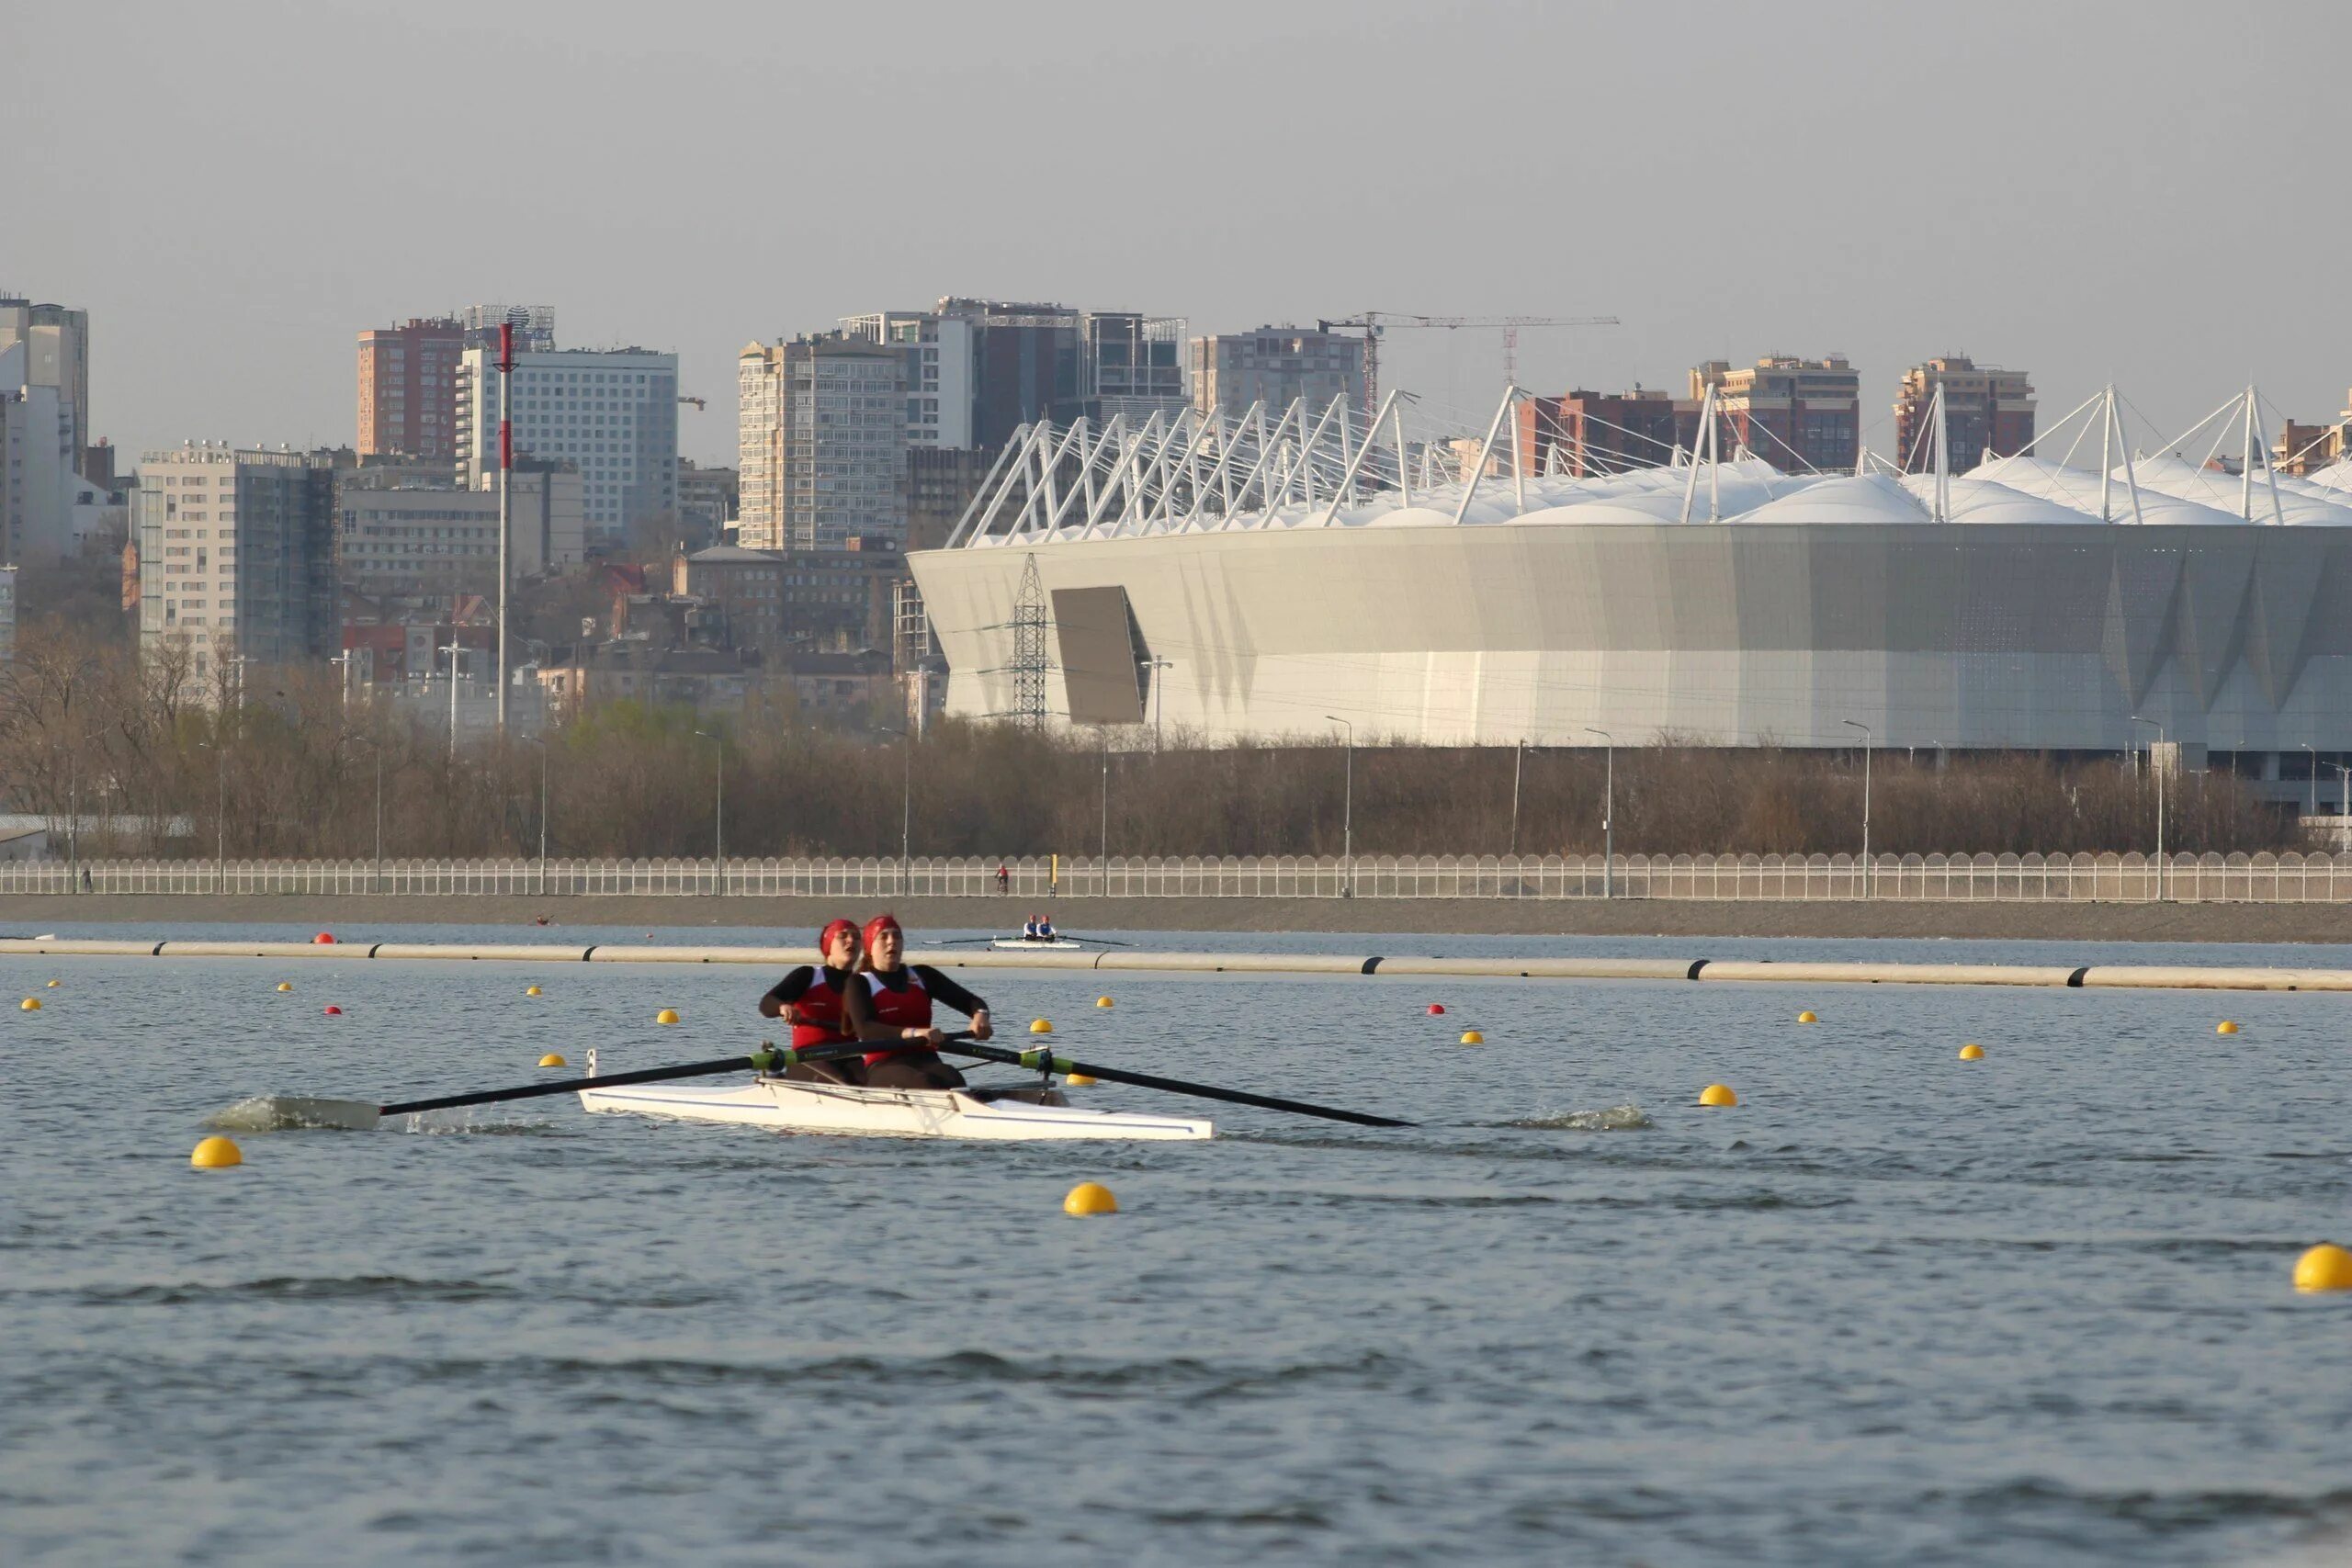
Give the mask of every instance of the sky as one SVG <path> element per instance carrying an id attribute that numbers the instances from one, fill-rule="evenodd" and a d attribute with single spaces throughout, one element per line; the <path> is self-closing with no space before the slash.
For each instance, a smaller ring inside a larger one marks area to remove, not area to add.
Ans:
<path id="1" fill-rule="evenodd" d="M 302 0 L 0 2 L 0 287 L 90 310 L 95 429 L 130 451 L 197 438 L 310 445 L 354 438 L 356 333 L 485 300 L 552 305 L 564 346 L 645 345 L 681 355 L 685 455 L 733 462 L 734 358 L 742 345 L 959 293 L 1186 316 L 1196 333 L 1359 313 L 1617 315 L 1622 325 L 1523 333 L 1518 378 L 1534 391 L 1680 385 L 1698 360 L 1843 352 L 1862 374 L 1866 441 L 1892 450 L 1890 403 L 1904 367 L 1948 351 L 2032 372 L 2046 424 L 2109 380 L 2167 437 L 2255 380 L 2275 410 L 2308 422 L 2336 418 L 2352 378 L 2342 296 L 2352 208 L 2335 189 L 2345 13 L 2325 4 L 1649 4 L 1194 0 L 1182 6 L 993 0 L 989 6 Z M 1481 426 L 1504 384 L 1498 332 L 1395 333 L 1383 377 Z"/>

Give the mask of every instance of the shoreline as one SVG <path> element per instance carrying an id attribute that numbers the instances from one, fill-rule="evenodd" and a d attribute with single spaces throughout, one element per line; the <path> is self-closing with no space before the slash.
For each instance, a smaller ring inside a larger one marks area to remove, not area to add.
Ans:
<path id="1" fill-rule="evenodd" d="M 1330 933 L 1545 936 L 1957 939 L 2277 944 L 2352 942 L 2352 906 L 2312 903 L 2009 903 L 1641 900 L 1175 898 L 1068 898 L 1050 902 L 1057 924 L 1071 932 L 1180 931 L 1229 932 L 1309 931 Z M 511 925 L 525 930 L 631 927 L 776 929 L 790 933 L 792 944 L 833 915 L 889 908 L 915 928 L 1014 930 L 1030 905 L 1010 897 L 778 897 L 639 896 L 521 897 L 345 895 L 26 895 L 0 897 L 0 931 L 46 931 L 66 924 L 137 922 L 159 928 L 232 922 Z"/>

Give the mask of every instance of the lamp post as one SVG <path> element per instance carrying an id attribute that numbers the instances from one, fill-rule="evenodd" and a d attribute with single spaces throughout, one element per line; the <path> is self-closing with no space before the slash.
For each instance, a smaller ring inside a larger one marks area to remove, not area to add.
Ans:
<path id="1" fill-rule="evenodd" d="M 538 893 L 542 897 L 546 896 L 548 814 L 549 748 L 544 739 L 537 737 L 522 737 L 526 743 L 537 747 L 542 752 L 541 783 L 538 819 Z"/>
<path id="2" fill-rule="evenodd" d="M 1871 757 L 1873 736 L 1870 726 L 1860 721 L 1848 719 L 1841 721 L 1847 726 L 1862 730 L 1865 739 L 1865 788 L 1862 815 L 1863 895 L 1866 900 L 1872 896 L 1872 869 L 1871 858 L 1870 837 L 1871 805 Z"/>
<path id="3" fill-rule="evenodd" d="M 2339 815 L 2352 817 L 2352 766 L 2339 763 L 2330 763 L 2339 774 L 2339 794 L 2342 804 L 2339 807 Z M 2338 833 L 2339 843 L 2343 842 L 2343 833 L 2340 828 Z"/>
<path id="4" fill-rule="evenodd" d="M 2309 806 L 2307 815 L 2317 817 L 2317 779 L 2318 766 L 2315 750 L 2308 743 L 2301 743 L 2301 748 L 2306 751 L 2310 758 L 2309 770 Z"/>
<path id="5" fill-rule="evenodd" d="M 1108 726 L 1098 727 L 1102 748 L 1102 786 L 1100 843 L 1098 856 L 1099 892 L 1102 896 L 1108 897 L 1107 862 L 1108 834 L 1108 813 L 1110 795 Z"/>
<path id="6" fill-rule="evenodd" d="M 1326 715 L 1328 720 L 1342 727 L 1345 731 L 1346 761 L 1343 803 L 1343 857 L 1346 866 L 1344 896 L 1351 897 L 1353 889 L 1352 868 L 1351 808 L 1352 786 L 1352 722 L 1335 716 Z"/>
<path id="7" fill-rule="evenodd" d="M 1525 742 L 1523 738 L 1514 742 L 1514 763 L 1509 843 L 1508 852 L 1515 859 L 1517 852 L 1517 831 L 1521 802 L 1521 782 Z"/>
<path id="8" fill-rule="evenodd" d="M 724 772 L 724 742 L 722 738 L 698 730 L 695 732 L 695 737 L 712 741 L 716 749 L 715 784 L 714 894 L 722 893 L 724 885 L 723 792 Z"/>
<path id="9" fill-rule="evenodd" d="M 459 660 L 464 650 L 454 629 L 452 644 L 440 647 L 439 651 L 450 655 L 450 684 L 447 747 L 449 759 L 454 761 L 457 748 L 458 697 Z"/>
<path id="10" fill-rule="evenodd" d="M 225 864 L 225 750 L 212 742 L 196 742 L 198 748 L 213 750 L 216 761 L 216 853 L 213 891 L 217 894 L 222 891 Z"/>
<path id="11" fill-rule="evenodd" d="M 902 785 L 901 851 L 899 858 L 899 893 L 902 897 L 909 896 L 910 879 L 911 755 L 911 731 L 886 726 L 872 726 L 875 732 L 898 737 L 902 744 Z"/>
<path id="12" fill-rule="evenodd" d="M 2166 788 L 2165 773 L 2153 749 L 2150 757 L 2150 770 L 2154 777 L 2156 795 L 2156 829 L 2155 853 L 2157 863 L 2156 901 L 2164 901 L 2165 880 L 2164 848 Z M 2131 722 L 2148 725 L 2156 731 L 2156 749 L 2165 745 L 2165 728 L 2161 723 L 2132 714 Z"/>
<path id="13" fill-rule="evenodd" d="M 1604 818 L 1604 899 L 1613 898 L 1613 735 L 1603 729 L 1587 726 L 1587 731 L 1603 737 L 1607 744 L 1605 751 Z"/>
<path id="14" fill-rule="evenodd" d="M 1154 707 L 1154 751 L 1157 755 L 1161 749 L 1164 714 L 1164 671 L 1171 666 L 1172 661 L 1156 655 L 1150 659 L 1138 660 L 1139 667 L 1152 670 L 1152 693 Z"/>

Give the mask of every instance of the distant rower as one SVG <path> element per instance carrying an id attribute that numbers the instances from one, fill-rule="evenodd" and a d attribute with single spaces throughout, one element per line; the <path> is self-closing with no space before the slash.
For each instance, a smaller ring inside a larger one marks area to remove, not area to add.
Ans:
<path id="1" fill-rule="evenodd" d="M 868 922 L 864 933 L 868 971 L 849 987 L 842 1018 L 850 1032 L 861 1042 L 888 1043 L 889 1047 L 865 1055 L 864 1082 L 875 1087 L 945 1089 L 963 1086 L 963 1076 L 936 1055 L 945 1037 L 932 1022 L 934 1000 L 970 1017 L 973 1037 L 987 1041 L 992 1033 L 988 1003 L 929 965 L 905 965 L 903 931 L 893 915 L 882 914 Z"/>

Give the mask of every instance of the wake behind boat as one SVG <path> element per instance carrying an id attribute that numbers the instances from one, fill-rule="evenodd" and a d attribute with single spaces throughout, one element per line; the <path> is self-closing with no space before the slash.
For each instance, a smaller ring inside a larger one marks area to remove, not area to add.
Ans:
<path id="1" fill-rule="evenodd" d="M 1203 1119 L 1147 1115 L 1072 1106 L 1057 1088 L 1042 1085 L 943 1089 L 886 1089 L 799 1081 L 763 1076 L 748 1084 L 718 1088 L 654 1085 L 583 1088 L 578 1091 L 582 1107 L 591 1112 L 634 1113 L 684 1120 L 752 1125 L 786 1132 L 1000 1141 L 1092 1140 L 1199 1140 L 1213 1137 L 1213 1123 Z"/>

